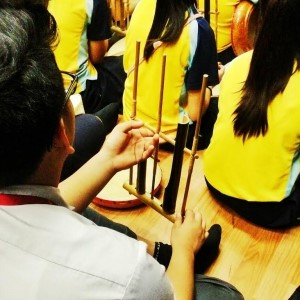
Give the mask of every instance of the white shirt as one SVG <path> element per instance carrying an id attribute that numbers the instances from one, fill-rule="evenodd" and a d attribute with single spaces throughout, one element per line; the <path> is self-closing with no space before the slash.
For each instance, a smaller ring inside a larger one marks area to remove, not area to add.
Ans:
<path id="1" fill-rule="evenodd" d="M 0 206 L 0 300 L 48 300 L 113 299 L 174 299 L 173 290 L 169 281 L 165 274 L 165 268 L 146 252 L 146 247 L 145 243 L 137 241 L 122 234 L 107 228 L 97 226 L 89 220 L 65 207 L 57 205 L 34 204 L 12 206 Z M 59 195 L 58 190 L 46 187 L 27 187 L 26 190 L 43 190 L 47 192 L 47 198 L 62 206 L 63 202 Z M 1 189 L 0 193 L 10 193 Z"/>

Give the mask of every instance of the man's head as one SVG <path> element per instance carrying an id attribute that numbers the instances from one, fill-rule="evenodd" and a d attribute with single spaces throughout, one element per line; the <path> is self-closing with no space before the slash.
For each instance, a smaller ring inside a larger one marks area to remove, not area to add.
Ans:
<path id="1" fill-rule="evenodd" d="M 11 184 L 23 183 L 33 173 L 46 153 L 53 146 L 53 139 L 59 127 L 65 101 L 65 96 L 62 78 L 55 61 L 51 48 L 56 38 L 56 23 L 43 4 L 44 1 L 31 1 L 27 0 L 7 1 L 0 0 L 0 140 L 0 186 Z"/>

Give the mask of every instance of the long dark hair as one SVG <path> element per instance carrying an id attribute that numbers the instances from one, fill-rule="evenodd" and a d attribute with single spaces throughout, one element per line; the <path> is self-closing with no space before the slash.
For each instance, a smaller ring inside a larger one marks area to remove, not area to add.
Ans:
<path id="1" fill-rule="evenodd" d="M 147 39 L 144 51 L 144 56 L 147 61 L 152 54 L 154 49 L 153 47 L 153 43 L 158 40 L 169 43 L 175 43 L 180 36 L 186 20 L 186 16 L 185 15 L 188 7 L 197 5 L 196 0 L 156 0 L 156 7 L 154 19 Z"/>
<path id="2" fill-rule="evenodd" d="M 297 65 L 296 70 L 300 69 L 300 0 L 260 0 L 261 22 L 261 26 L 255 44 L 252 58 L 249 73 L 242 90 L 243 94 L 240 102 L 234 113 L 234 132 L 236 136 L 242 136 L 244 140 L 248 138 L 266 134 L 268 127 L 267 110 L 269 105 L 277 94 L 283 92 L 294 70 L 294 64 L 296 60 Z"/>

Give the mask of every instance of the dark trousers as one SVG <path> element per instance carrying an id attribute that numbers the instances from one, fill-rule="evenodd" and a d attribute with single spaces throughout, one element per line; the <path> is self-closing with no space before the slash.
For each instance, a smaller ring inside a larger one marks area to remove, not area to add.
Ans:
<path id="1" fill-rule="evenodd" d="M 195 286 L 194 287 L 194 299 L 197 300 L 244 300 L 243 295 L 237 290 L 235 286 L 225 281 L 214 277 L 198 274 L 196 274 L 194 282 Z"/>
<path id="2" fill-rule="evenodd" d="M 96 116 L 88 114 L 84 114 L 75 117 L 75 137 L 74 144 L 75 154 L 69 155 L 66 160 L 62 171 L 61 180 L 63 180 L 71 175 L 76 171 L 86 162 L 94 155 L 99 151 L 106 137 L 106 132 L 100 120 Z"/>
<path id="3" fill-rule="evenodd" d="M 202 150 L 207 148 L 210 142 L 213 132 L 214 125 L 216 121 L 218 113 L 218 98 L 216 97 L 212 97 L 210 101 L 209 105 L 206 111 L 201 120 L 200 133 L 198 140 L 198 145 L 197 149 Z M 189 126 L 187 141 L 187 145 L 186 143 L 187 148 L 191 149 L 192 147 L 193 139 L 196 127 L 196 122 L 192 122 L 194 123 Z"/>
<path id="4" fill-rule="evenodd" d="M 123 67 L 123 56 L 106 56 L 101 63 L 95 66 L 97 70 L 98 74 L 97 80 L 87 80 L 86 85 L 85 91 L 81 92 L 84 108 L 86 113 L 94 113 L 100 110 L 106 106 L 110 103 L 115 102 L 119 104 L 119 114 L 123 114 L 123 109 L 122 100 L 124 88 L 124 83 L 126 78 L 126 74 Z"/>
<path id="5" fill-rule="evenodd" d="M 279 202 L 269 202 L 247 201 L 228 196 L 223 194 L 212 186 L 206 179 L 206 181 L 208 188 L 214 197 L 215 199 L 229 207 L 247 220 L 255 224 L 266 228 L 277 229 L 282 229 L 300 225 L 300 177 L 299 175 L 293 190 L 289 197 L 286 198 Z"/>
<path id="6" fill-rule="evenodd" d="M 223 51 L 218 53 L 218 61 L 222 63 L 224 65 L 228 63 L 233 60 L 236 56 L 236 54 L 234 52 L 232 47 L 230 47 L 228 48 Z"/>
<path id="7" fill-rule="evenodd" d="M 132 238 L 137 239 L 137 235 L 131 230 L 126 226 L 119 223 L 117 223 L 109 219 L 90 208 L 87 208 L 82 214 L 82 215 L 95 223 L 96 225 L 114 230 L 126 235 Z"/>

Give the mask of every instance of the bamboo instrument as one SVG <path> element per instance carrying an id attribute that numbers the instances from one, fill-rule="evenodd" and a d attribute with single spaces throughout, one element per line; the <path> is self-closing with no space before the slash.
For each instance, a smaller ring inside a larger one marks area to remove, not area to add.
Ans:
<path id="1" fill-rule="evenodd" d="M 137 173 L 136 188 L 138 193 L 140 194 L 144 194 L 146 189 L 146 178 L 147 164 L 147 160 L 144 160 L 137 165 Z M 134 78 L 133 99 L 133 110 L 131 119 L 135 119 L 136 114 L 137 100 L 137 89 L 138 77 L 139 59 L 140 47 L 140 43 L 139 40 L 137 43 L 136 50 L 135 65 L 134 74 Z"/>
<path id="2" fill-rule="evenodd" d="M 164 82 L 165 77 L 166 59 L 166 55 L 163 55 L 162 64 L 162 71 L 161 75 L 160 92 L 159 102 L 158 113 L 158 121 L 156 131 L 156 132 L 158 135 L 161 129 L 162 109 L 163 102 Z M 158 160 L 159 144 L 157 144 L 154 154 L 153 174 L 152 179 L 151 198 L 152 200 L 154 196 L 154 190 L 156 174 Z"/>
<path id="3" fill-rule="evenodd" d="M 216 43 L 218 46 L 218 25 L 219 27 L 218 22 L 219 13 L 218 8 L 218 0 L 215 0 L 215 12 L 214 10 L 215 16 L 215 37 Z"/>
<path id="4" fill-rule="evenodd" d="M 174 139 L 167 135 L 162 132 L 159 132 L 159 136 L 163 139 L 168 142 L 174 146 L 175 146 L 176 142 L 175 139 Z M 147 123 L 144 123 L 144 127 L 145 127 L 155 133 L 156 131 L 156 129 Z M 184 152 L 185 153 L 190 155 L 191 154 L 191 150 L 185 147 L 183 150 Z M 198 158 L 197 154 L 196 157 L 197 158 Z"/>
<path id="5" fill-rule="evenodd" d="M 189 124 L 189 118 L 185 115 L 182 120 L 178 123 L 176 138 L 176 141 L 174 150 L 173 159 L 170 177 L 168 185 L 165 189 L 163 203 L 163 208 L 165 212 L 169 214 L 174 214 L 175 210 L 176 203 L 182 168 L 183 156 L 184 154 L 183 149 L 185 148 L 188 130 Z"/>
<path id="6" fill-rule="evenodd" d="M 147 164 L 147 160 L 145 160 L 138 163 L 137 168 L 137 174 L 136 185 L 136 189 L 139 194 L 144 194 L 146 191 L 146 182 Z"/>
<path id="7" fill-rule="evenodd" d="M 205 96 L 208 79 L 208 75 L 204 73 L 203 77 L 201 90 L 199 108 L 196 126 L 193 139 L 192 152 L 190 156 L 189 166 L 188 170 L 188 174 L 185 188 L 183 201 L 181 211 L 181 215 L 184 216 L 186 207 L 187 200 L 190 184 L 192 174 L 194 165 L 195 157 L 197 150 L 200 131 L 200 130 L 203 107 L 205 100 Z"/>
<path id="8" fill-rule="evenodd" d="M 133 92 L 133 104 L 131 116 L 130 115 L 131 120 L 135 120 L 136 116 L 137 95 L 138 74 L 139 63 L 140 49 L 140 41 L 137 41 L 136 44 L 135 63 L 134 73 Z M 132 184 L 133 180 L 133 169 L 131 166 L 130 170 L 129 179 L 129 183 Z"/>
<path id="9" fill-rule="evenodd" d="M 123 185 L 123 186 L 129 193 L 134 195 L 140 200 L 144 203 L 149 206 L 155 210 L 163 216 L 172 222 L 176 221 L 175 220 L 175 215 L 167 214 L 162 208 L 160 200 L 154 197 L 152 200 L 150 197 L 151 196 L 146 193 L 144 194 L 138 194 L 134 186 L 130 185 L 129 184 L 125 182 Z"/>

